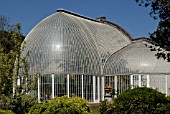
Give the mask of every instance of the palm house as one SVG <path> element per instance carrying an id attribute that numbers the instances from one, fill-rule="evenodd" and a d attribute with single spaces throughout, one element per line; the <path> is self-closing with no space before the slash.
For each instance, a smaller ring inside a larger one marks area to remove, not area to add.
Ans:
<path id="1" fill-rule="evenodd" d="M 33 77 L 38 72 L 41 74 L 38 78 L 38 101 L 66 95 L 70 98 L 73 94 L 86 99 L 90 102 L 95 103 L 105 99 L 112 100 L 124 91 L 129 88 L 139 87 L 143 86 L 155 88 L 166 95 L 170 95 L 170 63 L 161 58 L 159 60 L 155 55 L 158 51 L 152 48 L 156 49 L 160 48 L 151 44 L 148 40 L 143 38 L 137 39 L 133 39 L 129 33 L 117 24 L 107 21 L 105 17 L 102 17 L 94 19 L 61 9 L 60 8 L 57 12 L 47 17 L 40 22 L 29 32 L 24 41 L 26 44 L 21 56 L 25 56 L 29 50 L 30 54 L 28 57 L 29 67 L 29 74 Z M 161 52 L 163 49 L 159 49 Z"/>

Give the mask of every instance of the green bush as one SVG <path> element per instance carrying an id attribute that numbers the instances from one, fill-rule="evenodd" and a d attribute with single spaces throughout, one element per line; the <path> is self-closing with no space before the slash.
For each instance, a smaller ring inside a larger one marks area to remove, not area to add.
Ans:
<path id="1" fill-rule="evenodd" d="M 8 105 L 10 101 L 10 98 L 7 97 L 3 94 L 1 95 L 0 96 L 0 109 L 2 109 L 7 110 L 8 108 L 7 104 Z"/>
<path id="2" fill-rule="evenodd" d="M 49 106 L 48 103 L 43 103 L 45 104 L 36 104 L 30 108 L 30 110 L 28 114 L 42 114 L 48 107 Z"/>
<path id="3" fill-rule="evenodd" d="M 37 99 L 36 97 L 24 94 L 22 95 L 15 96 L 13 97 L 14 96 L 10 97 L 6 97 L 2 95 L 0 97 L 0 102 L 1 100 L 0 105 L 0 109 L 6 110 L 10 110 L 14 112 L 15 113 L 19 114 L 23 114 L 28 112 L 30 107 L 31 107 L 35 104 L 37 104 Z"/>
<path id="4" fill-rule="evenodd" d="M 170 96 L 168 96 L 166 97 L 169 102 L 170 102 Z"/>
<path id="5" fill-rule="evenodd" d="M 12 111 L 8 110 L 4 110 L 0 109 L 0 114 L 14 114 Z"/>
<path id="6" fill-rule="evenodd" d="M 21 111 L 19 112 L 28 113 L 30 108 L 34 105 L 38 103 L 37 97 L 29 95 L 21 95 L 17 97 L 16 98 L 16 103 L 22 107 L 17 108 Z"/>
<path id="7" fill-rule="evenodd" d="M 48 102 L 43 104 L 35 105 L 30 109 L 29 114 L 36 114 L 40 113 L 45 114 L 87 114 L 91 113 L 90 107 L 87 101 L 86 100 L 76 96 L 74 96 L 70 98 L 66 97 L 68 96 L 64 96 L 62 97 L 58 97 L 48 101 Z"/>
<path id="8" fill-rule="evenodd" d="M 100 104 L 100 113 L 103 114 L 108 114 L 112 113 L 121 114 L 127 113 L 129 114 L 134 113 L 139 114 L 137 113 L 147 114 L 154 113 L 158 114 L 163 113 L 170 113 L 170 97 L 165 97 L 165 94 L 163 94 L 154 89 L 145 87 L 136 87 L 138 88 L 130 89 L 129 89 L 124 92 L 117 97 L 112 104 L 108 104 L 107 101 L 102 101 Z"/>
<path id="9" fill-rule="evenodd" d="M 117 97 L 119 98 L 116 98 L 113 104 L 114 109 L 113 110 L 117 112 L 124 113 L 164 113 L 169 110 L 170 110 L 169 106 L 169 102 L 167 98 L 166 99 L 165 94 L 163 94 L 154 89 L 145 87 L 140 87 L 142 88 L 137 87 L 139 88 L 130 89 L 124 92 Z"/>
<path id="10" fill-rule="evenodd" d="M 101 114 L 110 113 L 111 110 L 112 112 L 113 105 L 112 104 L 107 102 L 107 100 L 103 100 L 105 101 L 100 101 L 100 105 L 99 110 Z"/>

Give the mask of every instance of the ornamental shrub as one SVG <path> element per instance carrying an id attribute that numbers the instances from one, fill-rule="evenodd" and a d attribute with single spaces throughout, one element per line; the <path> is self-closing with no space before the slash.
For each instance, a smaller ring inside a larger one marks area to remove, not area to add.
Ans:
<path id="1" fill-rule="evenodd" d="M 164 113 L 170 111 L 169 100 L 164 96 L 166 95 L 160 92 L 159 92 L 155 89 L 144 87 L 136 87 L 138 88 L 130 89 L 129 89 L 118 96 L 118 98 L 116 98 L 113 104 L 114 109 L 112 109 L 116 112 L 123 113 Z"/>
<path id="2" fill-rule="evenodd" d="M 86 100 L 79 97 L 73 95 L 71 98 L 66 97 L 68 96 L 57 97 L 53 99 L 46 102 L 47 103 L 35 105 L 30 109 L 29 114 L 41 114 L 39 113 L 44 114 L 87 114 L 91 113 L 90 106 Z"/>
<path id="3" fill-rule="evenodd" d="M 42 104 L 36 104 L 30 108 L 29 113 L 27 114 L 42 114 L 48 107 L 49 106 L 48 103 L 44 103 Z"/>
<path id="4" fill-rule="evenodd" d="M 62 97 L 54 98 L 54 99 L 49 101 L 49 105 L 50 104 L 48 108 L 46 109 L 48 110 L 45 110 L 44 114 L 57 114 L 55 113 L 62 114 L 89 114 L 91 112 L 90 107 L 87 101 L 86 100 L 76 96 L 72 96 L 71 98 L 66 97 L 68 96 L 64 96 Z"/>
<path id="5" fill-rule="evenodd" d="M 121 114 L 132 114 L 130 113 L 137 114 L 139 113 L 144 114 L 148 114 L 153 113 L 160 114 L 165 113 L 169 114 L 170 112 L 170 99 L 169 95 L 167 98 L 164 93 L 159 92 L 155 89 L 144 87 L 136 87 L 138 88 L 130 89 L 129 89 L 119 95 L 113 102 L 114 103 L 109 103 L 106 101 L 101 101 L 100 104 L 100 113 L 103 114 L 114 114 L 112 113 Z"/>

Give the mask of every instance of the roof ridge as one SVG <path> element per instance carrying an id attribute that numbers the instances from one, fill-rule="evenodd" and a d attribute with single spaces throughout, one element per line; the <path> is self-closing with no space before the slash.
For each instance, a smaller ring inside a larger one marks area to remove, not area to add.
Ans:
<path id="1" fill-rule="evenodd" d="M 57 12 L 62 12 L 70 14 L 74 16 L 80 17 L 85 19 L 97 22 L 101 22 L 97 20 L 92 18 L 81 15 L 67 10 L 61 9 L 57 9 Z"/>
<path id="2" fill-rule="evenodd" d="M 113 26 L 117 28 L 118 30 L 122 31 L 125 35 L 129 37 L 130 40 L 134 39 L 132 37 L 125 29 L 114 23 L 106 20 L 102 21 L 99 20 L 100 17 L 95 19 L 81 15 L 67 10 L 63 9 L 57 9 L 57 12 L 62 12 L 73 15 L 74 16 L 75 16 L 85 19 L 96 22 L 101 23 L 107 25 Z M 105 18 L 105 19 L 107 18 L 103 16 L 103 17 L 100 18 Z"/>

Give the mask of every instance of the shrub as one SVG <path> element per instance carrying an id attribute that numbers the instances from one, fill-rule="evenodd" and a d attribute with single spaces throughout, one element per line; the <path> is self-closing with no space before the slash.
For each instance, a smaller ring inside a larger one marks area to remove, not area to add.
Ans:
<path id="1" fill-rule="evenodd" d="M 12 111 L 8 110 L 4 110 L 0 109 L 0 114 L 14 114 Z"/>
<path id="2" fill-rule="evenodd" d="M 64 96 L 62 97 L 58 97 L 48 101 L 48 102 L 43 104 L 35 105 L 30 109 L 29 114 L 36 114 L 40 113 L 45 114 L 57 114 L 55 113 L 60 114 L 87 114 L 91 113 L 90 107 L 87 101 L 86 100 L 76 96 L 72 96 L 71 98 L 66 97 L 68 96 Z"/>
<path id="3" fill-rule="evenodd" d="M 15 98 L 19 100 L 16 100 L 16 104 L 17 103 L 22 107 L 18 108 L 21 112 L 26 113 L 28 113 L 30 108 L 34 105 L 38 103 L 37 97 L 29 95 L 21 95 L 17 97 L 18 98 Z"/>
<path id="4" fill-rule="evenodd" d="M 119 95 L 118 98 L 116 98 L 113 104 L 114 108 L 114 109 L 116 112 L 125 113 L 166 113 L 164 112 L 170 110 L 169 105 L 168 106 L 169 102 L 168 100 L 165 96 L 165 94 L 163 94 L 154 89 L 145 87 L 140 87 L 142 88 L 136 87 L 138 88 L 130 89 L 128 90 Z"/>
<path id="5" fill-rule="evenodd" d="M 8 105 L 10 101 L 10 98 L 7 97 L 3 94 L 1 95 L 0 96 L 0 109 L 2 109 L 7 110 L 8 108 L 7 104 Z"/>
<path id="6" fill-rule="evenodd" d="M 155 113 L 159 114 L 160 113 L 170 113 L 170 97 L 165 97 L 165 94 L 163 94 L 154 89 L 150 88 L 142 87 L 136 87 L 138 88 L 130 89 L 129 89 L 124 92 L 117 97 L 112 104 L 107 103 L 107 101 L 101 101 L 100 104 L 100 113 L 103 114 L 109 114 L 114 113 L 119 114 L 130 113 L 128 114 L 135 113 L 142 113 L 146 114 Z"/>
<path id="7" fill-rule="evenodd" d="M 44 112 L 48 107 L 48 103 L 43 103 L 45 104 L 36 104 L 30 108 L 30 110 L 28 114 L 40 114 Z"/>
<path id="8" fill-rule="evenodd" d="M 107 102 L 107 100 L 103 100 L 105 101 L 100 101 L 100 106 L 99 110 L 101 114 L 110 113 L 112 111 L 113 107 L 113 105 L 112 104 Z"/>
<path id="9" fill-rule="evenodd" d="M 170 102 L 170 96 L 168 96 L 166 97 L 169 102 Z"/>
<path id="10" fill-rule="evenodd" d="M 6 97 L 2 95 L 0 98 L 0 108 L 4 110 L 11 110 L 15 113 L 19 114 L 23 114 L 28 112 L 30 107 L 31 107 L 35 104 L 37 103 L 37 99 L 36 97 L 24 94 L 22 95 L 15 96 L 13 97 L 14 96 L 10 97 Z"/>

